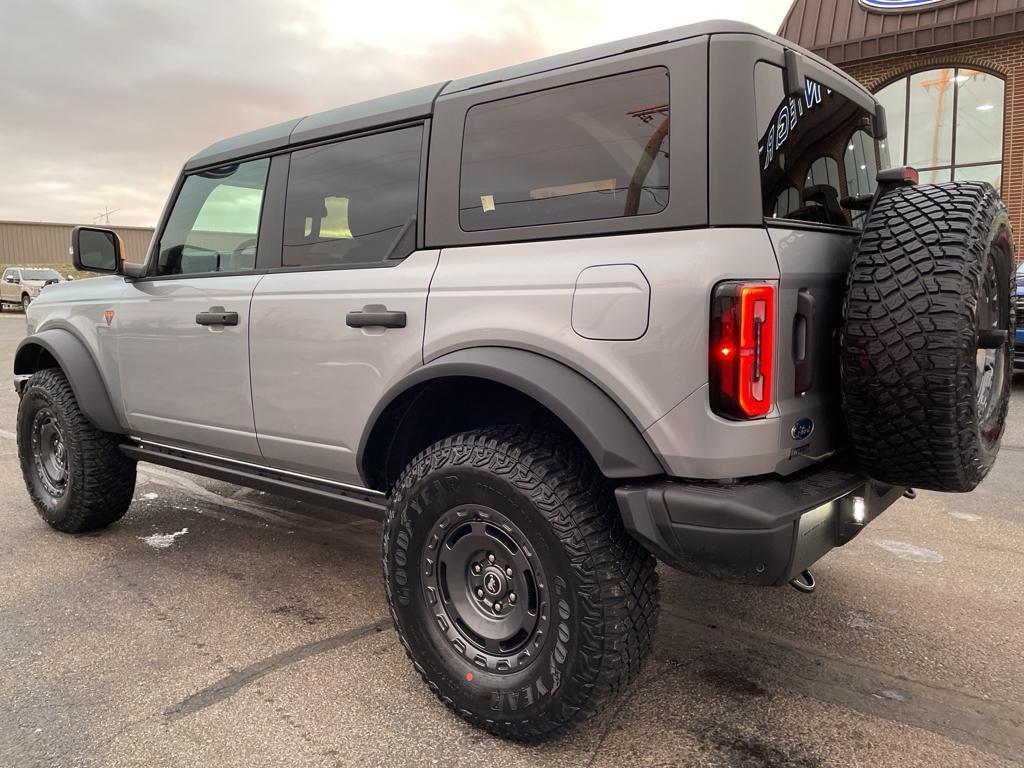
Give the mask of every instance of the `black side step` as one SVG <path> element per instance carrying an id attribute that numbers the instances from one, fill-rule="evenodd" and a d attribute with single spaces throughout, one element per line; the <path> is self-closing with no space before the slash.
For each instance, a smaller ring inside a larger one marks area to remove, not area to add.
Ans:
<path id="1" fill-rule="evenodd" d="M 119 447 L 125 455 L 138 461 L 144 461 L 223 481 L 272 493 L 310 503 L 328 507 L 340 506 L 342 511 L 365 518 L 383 520 L 386 500 L 382 497 L 312 480 L 301 479 L 282 474 L 268 468 L 260 468 L 247 465 L 241 466 L 176 451 L 170 448 L 131 444 L 124 444 Z"/>

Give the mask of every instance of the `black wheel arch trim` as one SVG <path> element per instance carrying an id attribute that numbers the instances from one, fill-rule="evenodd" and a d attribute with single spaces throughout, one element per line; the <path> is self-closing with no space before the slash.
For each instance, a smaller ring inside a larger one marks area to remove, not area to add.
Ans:
<path id="1" fill-rule="evenodd" d="M 86 417 L 98 430 L 114 433 L 126 433 L 127 427 L 120 420 L 114 407 L 98 366 L 85 344 L 70 331 L 60 328 L 52 328 L 25 338 L 19 344 L 15 355 L 14 372 L 16 376 L 32 374 L 41 369 L 38 363 L 41 349 L 47 352 L 57 363 L 67 377 L 79 406 Z"/>
<path id="2" fill-rule="evenodd" d="M 474 347 L 447 353 L 412 371 L 386 392 L 370 415 L 360 440 L 357 455 L 357 465 L 364 482 L 370 475 L 364 465 L 367 448 L 382 416 L 390 405 L 413 387 L 432 380 L 449 377 L 463 377 L 484 379 L 510 387 L 535 400 L 559 418 L 577 437 L 606 477 L 619 479 L 649 477 L 665 474 L 665 470 L 638 427 L 613 399 L 583 374 L 553 359 L 534 352 L 508 347 Z"/>

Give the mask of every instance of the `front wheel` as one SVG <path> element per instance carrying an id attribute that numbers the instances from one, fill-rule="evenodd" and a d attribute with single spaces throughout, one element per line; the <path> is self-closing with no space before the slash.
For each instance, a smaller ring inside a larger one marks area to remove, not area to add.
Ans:
<path id="1" fill-rule="evenodd" d="M 403 647 L 431 690 L 451 709 L 470 722 L 503 737 L 524 740 L 543 739 L 594 714 L 636 677 L 651 645 L 657 618 L 657 585 L 654 558 L 625 533 L 610 486 L 579 447 L 548 434 L 516 427 L 502 427 L 457 435 L 437 443 L 415 458 L 400 478 L 386 513 L 383 546 L 383 567 L 390 609 Z"/>
<path id="2" fill-rule="evenodd" d="M 29 306 L 31 302 L 31 297 L 25 293 L 22 298 L 22 305 L 23 311 L 27 312 Z"/>
<path id="3" fill-rule="evenodd" d="M 60 369 L 46 369 L 33 374 L 25 386 L 18 411 L 17 432 L 19 458 L 26 486 L 40 516 L 55 529 L 68 533 L 79 533 L 106 527 L 123 516 L 131 503 L 136 477 L 136 464 L 120 452 L 115 436 L 96 429 L 81 412 L 67 378 Z"/>

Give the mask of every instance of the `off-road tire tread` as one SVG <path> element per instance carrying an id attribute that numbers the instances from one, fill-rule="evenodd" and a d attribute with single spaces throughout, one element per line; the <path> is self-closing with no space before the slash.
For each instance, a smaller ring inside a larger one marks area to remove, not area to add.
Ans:
<path id="1" fill-rule="evenodd" d="M 38 371 L 27 382 L 19 409 L 18 448 L 21 468 L 30 496 L 43 518 L 54 528 L 66 533 L 81 533 L 104 528 L 123 517 L 131 503 L 136 483 L 136 462 L 125 456 L 120 450 L 117 436 L 102 431 L 93 426 L 80 410 L 71 387 L 65 375 L 59 368 Z M 68 452 L 69 486 L 66 492 L 71 494 L 72 504 L 68 515 L 56 523 L 42 515 L 45 502 L 35 490 L 30 444 L 22 438 L 22 413 L 31 390 L 41 393 L 62 418 Z"/>
<path id="2" fill-rule="evenodd" d="M 429 447 L 414 458 L 397 481 L 386 515 L 382 551 L 387 598 L 394 624 L 407 656 L 430 689 L 448 708 L 471 723 L 500 736 L 520 741 L 540 741 L 592 717 L 637 678 L 651 649 L 658 618 L 658 583 L 654 557 L 627 534 L 613 499 L 613 489 L 582 450 L 568 440 L 543 431 L 518 426 L 496 427 L 454 435 Z M 427 676 L 402 633 L 391 590 L 388 569 L 394 509 L 401 505 L 408 492 L 428 475 L 451 467 L 467 465 L 505 478 L 529 497 L 549 522 L 566 549 L 581 587 L 578 600 L 584 612 L 579 622 L 579 664 L 562 689 L 558 704 L 545 711 L 542 717 L 505 723 L 459 707 Z"/>
<path id="3" fill-rule="evenodd" d="M 988 472 L 993 458 L 979 450 L 972 368 L 976 351 L 974 314 L 983 279 L 990 233 L 996 217 L 1006 217 L 1006 209 L 991 185 L 976 182 L 901 187 L 884 194 L 873 208 L 848 273 L 841 345 L 841 369 L 845 412 L 855 450 L 870 475 L 879 481 L 940 491 L 972 490 Z M 1005 388 L 1000 418 L 1005 419 L 1009 387 Z"/>

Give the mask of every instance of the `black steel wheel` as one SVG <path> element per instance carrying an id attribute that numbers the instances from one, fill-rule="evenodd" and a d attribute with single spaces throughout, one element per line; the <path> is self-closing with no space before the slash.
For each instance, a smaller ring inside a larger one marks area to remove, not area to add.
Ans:
<path id="1" fill-rule="evenodd" d="M 549 434 L 518 427 L 499 427 L 452 436 L 432 446 L 411 461 L 394 489 L 385 520 L 382 556 L 387 596 L 398 635 L 410 659 L 432 691 L 458 715 L 498 735 L 521 741 L 548 737 L 593 715 L 635 679 L 651 646 L 657 615 L 657 585 L 654 558 L 624 532 L 611 487 L 579 445 Z"/>
<path id="2" fill-rule="evenodd" d="M 473 656 L 474 663 L 496 673 L 506 673 L 522 669 L 534 661 L 550 628 L 550 596 L 542 565 L 526 535 L 509 517 L 488 506 L 467 504 L 455 507 L 438 518 L 427 537 L 421 556 L 421 565 L 423 596 L 427 603 L 443 612 L 446 638 L 455 646 L 465 647 Z"/>
<path id="3" fill-rule="evenodd" d="M 68 533 L 77 533 L 105 527 L 123 516 L 131 503 L 136 477 L 136 464 L 121 453 L 116 436 L 97 430 L 81 412 L 67 378 L 60 369 L 46 369 L 33 374 L 25 386 L 19 406 L 17 428 L 19 460 L 29 494 L 40 516 L 55 529 Z"/>
<path id="4" fill-rule="evenodd" d="M 34 415 L 31 430 L 31 455 L 37 478 L 52 498 L 61 498 L 67 490 L 67 458 L 63 432 L 59 422 L 50 406 L 42 406 Z"/>

